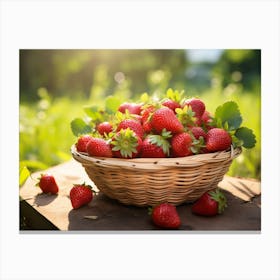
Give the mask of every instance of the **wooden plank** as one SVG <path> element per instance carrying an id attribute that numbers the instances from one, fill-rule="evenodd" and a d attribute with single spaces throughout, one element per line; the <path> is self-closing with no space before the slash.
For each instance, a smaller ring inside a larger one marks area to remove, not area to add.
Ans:
<path id="1" fill-rule="evenodd" d="M 123 205 L 114 200 L 110 199 L 103 194 L 99 194 L 94 198 L 90 204 L 79 209 L 73 211 L 69 197 L 70 190 L 74 184 L 85 182 L 91 185 L 97 190 L 89 178 L 80 164 L 73 160 L 62 164 L 51 168 L 45 171 L 54 175 L 59 186 L 59 191 L 58 195 L 54 195 L 42 194 L 40 189 L 34 186 L 37 181 L 31 178 L 38 178 L 41 172 L 34 173 L 26 182 L 20 190 L 20 196 L 27 204 L 44 217 L 53 225 L 61 230 L 152 230 L 157 229 L 152 223 L 150 217 L 147 213 L 147 208 L 142 208 Z M 185 204 L 177 207 L 182 223 L 181 230 L 260 230 L 261 226 L 260 220 L 261 216 L 260 197 L 260 182 L 244 179 L 225 176 L 225 179 L 218 185 L 224 189 L 228 200 L 228 207 L 223 215 L 210 218 L 196 216 L 191 213 L 191 204 Z M 92 219 L 84 218 L 91 215 Z M 258 202 L 254 203 L 256 197 Z"/>

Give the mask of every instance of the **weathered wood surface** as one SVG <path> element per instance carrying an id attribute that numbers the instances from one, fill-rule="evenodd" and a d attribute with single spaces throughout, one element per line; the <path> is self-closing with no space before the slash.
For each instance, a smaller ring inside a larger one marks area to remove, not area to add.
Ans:
<path id="1" fill-rule="evenodd" d="M 79 209 L 73 211 L 69 197 L 70 190 L 74 184 L 85 182 L 93 186 L 96 191 L 98 191 L 92 182 L 88 177 L 83 168 L 78 162 L 72 160 L 63 164 L 56 166 L 44 171 L 54 175 L 59 186 L 59 191 L 58 195 L 53 195 L 43 194 L 39 188 L 35 186 L 37 180 L 31 179 L 39 177 L 41 172 L 34 173 L 26 182 L 20 190 L 21 201 L 21 211 L 33 229 L 56 229 L 66 231 L 78 230 L 103 231 L 112 231 L 123 230 L 128 231 L 155 230 L 159 229 L 152 224 L 147 208 L 143 208 L 123 205 L 116 201 L 111 199 L 100 193 L 92 200 L 90 204 Z M 221 215 L 209 218 L 197 216 L 191 213 L 191 204 L 184 204 L 177 207 L 182 223 L 180 230 L 212 230 L 216 231 L 231 230 L 229 231 L 241 230 L 245 231 L 252 230 L 257 231 L 261 230 L 261 195 L 260 182 L 253 180 L 229 177 L 225 176 L 223 181 L 218 184 L 224 190 L 228 201 L 228 206 L 225 212 Z"/>

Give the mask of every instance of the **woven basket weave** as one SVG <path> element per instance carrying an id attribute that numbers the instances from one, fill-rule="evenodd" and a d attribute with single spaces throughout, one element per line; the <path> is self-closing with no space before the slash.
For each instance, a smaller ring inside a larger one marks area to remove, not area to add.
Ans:
<path id="1" fill-rule="evenodd" d="M 215 188 L 228 170 L 233 159 L 237 157 L 241 152 L 240 148 L 220 152 L 196 155 L 187 157 L 169 158 L 144 158 L 126 159 L 108 158 L 90 157 L 83 153 L 78 153 L 74 144 L 71 148 L 72 155 L 76 160 L 82 164 L 89 177 L 94 183 L 98 189 L 109 197 L 115 199 L 124 204 L 139 206 L 153 206 L 163 202 L 168 202 L 177 205 L 187 202 L 193 202 L 205 192 Z"/>

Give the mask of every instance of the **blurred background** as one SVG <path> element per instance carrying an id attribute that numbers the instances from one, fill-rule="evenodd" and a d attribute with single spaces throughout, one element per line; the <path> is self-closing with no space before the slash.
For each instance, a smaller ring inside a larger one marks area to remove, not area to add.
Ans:
<path id="1" fill-rule="evenodd" d="M 20 151 L 20 166 L 27 166 L 31 171 L 42 170 L 65 161 L 71 159 L 70 147 L 77 140 L 70 130 L 70 122 L 77 117 L 84 117 L 84 107 L 93 105 L 102 107 L 107 97 L 113 95 L 117 96 L 122 101 L 132 100 L 137 101 L 142 93 L 162 95 L 169 88 L 184 90 L 186 96 L 196 96 L 202 98 L 206 105 L 208 111 L 215 113 L 216 107 L 227 101 L 232 100 L 238 103 L 243 119 L 242 125 L 252 128 L 256 136 L 257 143 L 254 149 L 244 151 L 231 165 L 228 175 L 261 179 L 261 129 L 260 125 L 261 95 L 261 51 L 245 49 L 224 50 L 220 49 L 178 50 L 165 50 L 20 50 Z"/>

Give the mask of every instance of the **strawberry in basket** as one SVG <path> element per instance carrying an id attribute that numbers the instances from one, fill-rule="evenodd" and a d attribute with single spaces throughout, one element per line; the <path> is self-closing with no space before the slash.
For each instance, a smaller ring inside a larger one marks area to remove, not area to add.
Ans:
<path id="1" fill-rule="evenodd" d="M 94 116 L 94 119 L 87 122 L 81 119 L 75 119 L 71 124 L 72 131 L 79 136 L 76 144 L 76 148 L 78 152 L 88 153 L 89 156 L 116 157 L 128 159 L 138 157 L 184 157 L 201 153 L 210 153 L 229 150 L 231 146 L 234 148 L 240 147 L 251 148 L 255 146 L 255 136 L 249 128 L 241 127 L 242 119 L 238 106 L 235 102 L 230 101 L 218 106 L 214 114 L 208 111 L 205 104 L 200 98 L 194 97 L 185 98 L 182 92 L 175 91 L 169 88 L 162 100 L 154 101 L 146 93 L 144 94 L 141 103 L 127 102 L 97 111 L 95 107 L 90 109 L 90 116 Z M 116 103 L 118 98 L 111 97 L 110 101 L 113 99 Z M 91 142 L 88 149 L 86 145 Z M 109 105 L 113 103 L 108 102 Z"/>

